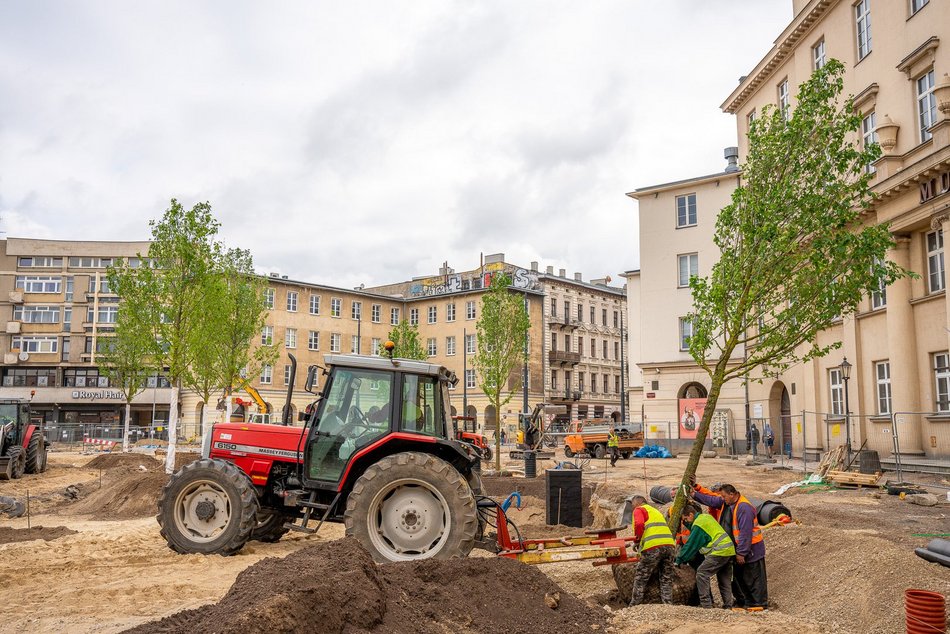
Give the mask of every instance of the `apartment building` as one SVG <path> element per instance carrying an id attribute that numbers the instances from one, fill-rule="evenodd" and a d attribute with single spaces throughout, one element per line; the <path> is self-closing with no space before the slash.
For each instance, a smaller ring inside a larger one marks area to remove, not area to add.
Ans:
<path id="1" fill-rule="evenodd" d="M 877 197 L 865 221 L 889 224 L 897 244 L 887 257 L 919 275 L 919 279 L 904 279 L 867 297 L 855 315 L 842 320 L 821 335 L 820 343 L 841 342 L 842 348 L 825 358 L 791 368 L 787 373 L 750 385 L 748 399 L 734 387 L 719 404 L 723 417 L 743 418 L 747 399 L 751 417 L 771 421 L 780 448 L 788 445 L 796 455 L 814 455 L 849 438 L 855 449 L 863 443 L 885 456 L 891 453 L 896 435 L 902 453 L 940 459 L 950 457 L 950 329 L 943 240 L 950 221 L 950 98 L 949 5 L 933 0 L 793 0 L 794 19 L 721 105 L 723 112 L 736 115 L 739 163 L 748 151 L 747 128 L 766 104 L 794 109 L 796 88 L 815 69 L 834 57 L 845 64 L 844 88 L 862 114 L 861 142 L 879 142 L 884 156 L 868 167 Z M 647 415 L 676 420 L 686 398 L 704 394 L 709 380 L 683 356 L 681 336 L 688 335 L 688 324 L 680 324 L 676 339 L 671 334 L 676 315 L 657 325 L 648 315 L 668 304 L 682 315 L 690 300 L 682 287 L 683 270 L 705 273 L 718 256 L 709 239 L 716 211 L 727 201 L 726 191 L 736 176 L 716 175 L 637 190 L 629 195 L 640 201 L 641 269 L 628 273 L 631 319 L 641 319 L 631 330 L 630 345 L 642 376 L 631 376 L 631 397 Z M 674 246 L 660 254 L 650 249 L 657 242 Z M 849 382 L 842 366 L 846 357 L 852 371 Z M 651 341 L 661 332 L 664 350 Z M 714 188 L 724 187 L 718 201 Z"/>

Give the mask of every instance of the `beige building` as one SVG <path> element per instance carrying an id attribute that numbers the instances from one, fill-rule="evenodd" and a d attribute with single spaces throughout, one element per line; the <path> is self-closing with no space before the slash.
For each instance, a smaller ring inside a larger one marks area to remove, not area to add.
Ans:
<path id="1" fill-rule="evenodd" d="M 864 443 L 884 456 L 891 454 L 895 433 L 902 453 L 940 461 L 950 457 L 950 335 L 943 239 L 950 224 L 950 57 L 950 6 L 933 0 L 869 0 L 851 2 L 794 0 L 795 17 L 772 47 L 721 105 L 724 112 L 737 115 L 740 164 L 746 153 L 748 124 L 767 104 L 794 108 L 796 87 L 829 58 L 840 59 L 845 64 L 844 94 L 851 94 L 863 118 L 861 139 L 880 143 L 884 156 L 873 165 L 872 187 L 878 197 L 866 221 L 889 223 L 897 244 L 888 257 L 920 275 L 919 279 L 905 279 L 867 298 L 854 314 L 821 335 L 824 342 L 840 341 L 843 347 L 824 359 L 791 368 L 786 374 L 749 385 L 749 417 L 771 422 L 780 448 L 788 443 L 795 455 L 816 453 L 844 442 L 849 433 L 854 449 Z M 643 376 L 631 376 L 631 397 L 648 416 L 676 420 L 679 400 L 705 391 L 709 379 L 695 370 L 670 332 L 678 322 L 676 313 L 660 324 L 648 315 L 669 304 L 681 315 L 689 305 L 689 291 L 680 288 L 682 265 L 706 274 L 717 256 L 710 239 L 716 211 L 724 205 L 736 177 L 713 176 L 641 189 L 629 194 L 640 202 L 641 270 L 628 273 L 629 310 L 642 320 L 631 328 L 630 346 Z M 746 399 L 741 384 L 731 388 L 716 409 L 744 426 Z M 845 356 L 852 367 L 850 381 L 845 380 L 840 367 Z M 691 222 L 691 196 L 695 196 L 696 223 Z M 684 196 L 688 223 L 680 225 Z M 664 251 L 653 248 L 657 244 L 675 245 Z M 845 422 L 845 407 L 852 416 Z"/>

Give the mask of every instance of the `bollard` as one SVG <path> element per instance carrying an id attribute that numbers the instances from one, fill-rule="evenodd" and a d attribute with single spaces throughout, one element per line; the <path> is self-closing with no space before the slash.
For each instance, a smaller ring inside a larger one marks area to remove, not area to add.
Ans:
<path id="1" fill-rule="evenodd" d="M 537 460 L 535 451 L 529 450 L 524 452 L 525 478 L 536 478 L 537 474 Z"/>

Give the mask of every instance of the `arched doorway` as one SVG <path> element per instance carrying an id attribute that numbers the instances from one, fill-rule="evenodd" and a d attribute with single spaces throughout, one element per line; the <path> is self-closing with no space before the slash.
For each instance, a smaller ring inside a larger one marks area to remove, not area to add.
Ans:
<path id="1" fill-rule="evenodd" d="M 468 405 L 466 409 L 465 415 L 477 421 L 478 414 L 477 409 L 474 405 Z"/>
<path id="2" fill-rule="evenodd" d="M 790 396 L 788 390 L 782 381 L 776 381 L 770 390 L 769 405 L 769 412 L 773 428 L 773 432 L 776 436 L 776 451 L 787 453 L 792 447 L 791 413 Z"/>
<path id="3" fill-rule="evenodd" d="M 454 417 L 458 415 L 457 412 L 457 410 L 455 406 L 451 406 L 451 416 Z"/>
<path id="4" fill-rule="evenodd" d="M 611 420 L 614 422 L 621 422 L 621 415 L 619 411 L 613 411 L 611 415 Z"/>
<path id="5" fill-rule="evenodd" d="M 485 431 L 496 431 L 497 427 L 497 419 L 495 407 L 492 405 L 487 405 L 484 411 L 484 427 Z"/>
<path id="6" fill-rule="evenodd" d="M 706 398 L 708 393 L 706 389 L 702 384 L 695 382 L 691 382 L 683 385 L 680 389 L 678 394 L 678 398 L 685 398 L 689 399 L 698 398 Z"/>

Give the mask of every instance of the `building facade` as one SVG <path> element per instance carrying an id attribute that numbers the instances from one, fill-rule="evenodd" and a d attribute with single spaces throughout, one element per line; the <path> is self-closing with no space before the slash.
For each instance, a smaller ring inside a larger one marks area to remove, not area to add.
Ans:
<path id="1" fill-rule="evenodd" d="M 812 456 L 850 439 L 855 450 L 862 444 L 886 456 L 898 445 L 902 453 L 940 461 L 950 457 L 950 330 L 944 259 L 944 232 L 950 228 L 950 98 L 949 5 L 931 0 L 861 0 L 855 2 L 793 0 L 795 17 L 772 47 L 721 105 L 724 112 L 736 115 L 740 164 L 748 149 L 747 128 L 766 104 L 794 109 L 796 88 L 817 68 L 833 57 L 845 63 L 844 93 L 851 95 L 862 117 L 861 142 L 878 142 L 884 155 L 869 168 L 876 199 L 865 222 L 888 223 L 897 244 L 887 258 L 920 275 L 915 279 L 904 279 L 868 297 L 853 314 L 821 334 L 820 343 L 841 342 L 842 348 L 825 358 L 791 368 L 788 372 L 750 385 L 747 399 L 742 385 L 726 394 L 719 407 L 732 417 L 745 419 L 746 401 L 752 418 L 770 422 L 777 436 L 776 446 Z M 688 290 L 679 289 L 680 271 L 670 284 L 669 258 L 696 252 L 699 274 L 707 272 L 717 255 L 709 240 L 716 212 L 728 199 L 701 204 L 711 181 L 705 178 L 638 190 L 630 195 L 639 200 L 641 213 L 641 271 L 628 273 L 631 312 L 637 312 L 642 320 L 665 301 L 688 303 Z M 702 394 L 709 384 L 705 375 L 696 374 L 675 344 L 666 351 L 651 349 L 652 325 L 641 320 L 638 337 L 631 331 L 631 348 L 638 350 L 642 378 L 631 382 L 631 395 L 649 416 L 677 417 L 687 383 L 697 383 L 694 393 Z M 681 200 L 695 189 L 697 221 L 691 228 L 678 228 Z M 651 240 L 669 240 L 674 254 L 651 253 Z M 678 374 L 665 381 L 666 363 L 680 364 Z M 852 371 L 849 380 L 841 364 L 846 357 Z"/>

